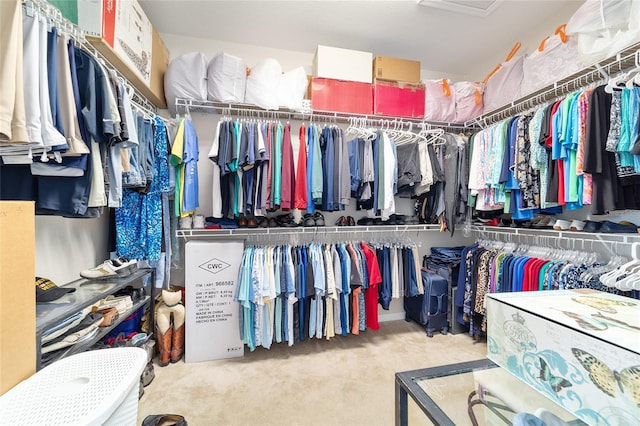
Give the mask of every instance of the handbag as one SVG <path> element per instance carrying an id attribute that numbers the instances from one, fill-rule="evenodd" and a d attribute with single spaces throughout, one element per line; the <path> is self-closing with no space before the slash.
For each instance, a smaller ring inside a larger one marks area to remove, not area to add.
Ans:
<path id="1" fill-rule="evenodd" d="M 423 81 L 425 88 L 425 119 L 429 121 L 454 122 L 456 114 L 456 103 L 455 94 L 451 89 L 451 80 L 444 78 L 436 80 L 427 80 Z"/>
<path id="2" fill-rule="evenodd" d="M 523 64 L 523 76 L 521 94 L 526 95 L 573 74 L 581 70 L 583 66 L 578 56 L 578 48 L 577 37 L 573 36 L 569 37 L 566 33 L 566 24 L 558 27 L 553 35 L 545 38 L 540 44 L 537 50 L 525 57 Z"/>
<path id="3" fill-rule="evenodd" d="M 518 42 L 514 46 L 503 63 L 498 65 L 484 80 L 485 86 L 483 99 L 485 112 L 491 111 L 502 106 L 510 103 L 520 97 L 521 91 L 521 85 L 523 77 L 523 64 L 524 56 L 515 56 L 522 44 Z"/>

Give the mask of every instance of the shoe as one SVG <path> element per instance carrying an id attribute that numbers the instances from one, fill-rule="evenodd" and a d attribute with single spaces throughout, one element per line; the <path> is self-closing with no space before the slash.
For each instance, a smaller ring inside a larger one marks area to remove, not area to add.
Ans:
<path id="1" fill-rule="evenodd" d="M 610 221 L 604 221 L 599 231 L 603 233 L 638 233 L 638 227 L 632 223 L 624 221 L 617 223 Z"/>
<path id="2" fill-rule="evenodd" d="M 150 415 L 145 418 L 142 423 L 142 426 L 187 426 L 188 424 L 184 417 L 180 415 L 172 414 L 162 414 L 158 415 Z"/>
<path id="3" fill-rule="evenodd" d="M 153 380 L 155 378 L 155 374 L 154 370 L 153 363 L 149 362 L 146 366 L 141 376 L 141 382 L 143 387 L 145 387 L 149 385 Z"/>
<path id="4" fill-rule="evenodd" d="M 594 233 L 599 232 L 602 226 L 602 222 L 587 220 L 583 229 L 584 232 L 590 232 Z"/>
<path id="5" fill-rule="evenodd" d="M 288 214 L 281 215 L 276 218 L 277 224 L 281 227 L 297 227 L 298 225 L 295 221 L 294 217 L 292 213 L 288 213 Z"/>
<path id="6" fill-rule="evenodd" d="M 116 307 L 111 307 L 107 308 L 101 309 L 95 311 L 95 312 L 102 314 L 102 320 L 98 326 L 101 327 L 108 327 L 112 325 L 115 320 L 119 318 L 119 313 Z"/>
<path id="7" fill-rule="evenodd" d="M 111 259 L 107 260 L 97 267 L 79 272 L 81 277 L 89 279 L 101 279 L 126 276 L 137 270 L 137 260 L 128 260 L 124 258 L 118 258 L 116 259 Z"/>
<path id="8" fill-rule="evenodd" d="M 248 224 L 247 219 L 244 215 L 240 215 L 237 222 L 238 223 L 238 227 L 242 228 L 246 228 Z"/>
<path id="9" fill-rule="evenodd" d="M 566 220 L 565 220 L 557 219 L 553 226 L 553 229 L 559 231 L 565 231 L 570 230 L 571 224 L 572 223 Z"/>
<path id="10" fill-rule="evenodd" d="M 181 327 L 173 331 L 171 351 L 170 352 L 170 362 L 175 363 L 181 360 L 184 353 L 185 324 L 183 323 Z"/>
<path id="11" fill-rule="evenodd" d="M 347 226 L 347 218 L 344 216 L 340 216 L 338 220 L 336 222 L 336 226 Z"/>
<path id="12" fill-rule="evenodd" d="M 258 221 L 258 226 L 261 228 L 267 228 L 269 225 L 269 219 L 266 217 L 261 217 Z"/>
<path id="13" fill-rule="evenodd" d="M 489 220 L 485 222 L 484 221 L 484 226 L 498 226 L 500 221 L 501 220 L 497 217 L 494 218 Z M 515 221 L 514 221 L 511 226 L 513 227 L 513 223 L 515 223 Z"/>
<path id="14" fill-rule="evenodd" d="M 374 224 L 373 218 L 365 217 L 361 218 L 357 221 L 358 226 L 359 225 L 364 226 L 370 226 Z"/>
<path id="15" fill-rule="evenodd" d="M 157 340 L 159 354 L 158 363 L 159 366 L 163 367 L 169 364 L 171 357 L 171 349 L 173 328 L 170 326 L 164 334 L 160 333 L 160 329 L 156 325 L 156 342 Z"/>
<path id="16" fill-rule="evenodd" d="M 193 220 L 192 216 L 188 216 L 180 218 L 179 223 L 179 228 L 182 229 L 191 229 L 193 225 Z"/>
<path id="17" fill-rule="evenodd" d="M 259 226 L 258 222 L 254 216 L 250 216 L 247 220 L 247 227 L 250 228 L 256 228 Z"/>
<path id="18" fill-rule="evenodd" d="M 405 217 L 405 224 L 408 225 L 415 225 L 419 224 L 419 218 L 416 216 Z"/>
<path id="19" fill-rule="evenodd" d="M 532 221 L 532 225 L 531 227 L 535 229 L 552 229 L 555 222 L 554 218 L 552 216 L 544 215 L 546 216 L 541 216 L 536 220 Z"/>
<path id="20" fill-rule="evenodd" d="M 268 227 L 270 228 L 274 228 L 279 226 L 275 218 L 273 217 L 272 217 L 268 219 Z"/>
<path id="21" fill-rule="evenodd" d="M 204 229 L 205 225 L 205 218 L 202 214 L 198 214 L 193 217 L 193 223 L 192 225 L 194 229 Z"/>
<path id="22" fill-rule="evenodd" d="M 315 227 L 316 225 L 316 223 L 313 214 L 306 214 L 303 216 L 302 223 L 304 227 Z"/>
<path id="23" fill-rule="evenodd" d="M 571 231 L 575 231 L 582 232 L 583 231 L 586 224 L 585 222 L 578 220 L 573 220 L 570 225 L 570 229 Z"/>
<path id="24" fill-rule="evenodd" d="M 314 217 L 316 227 L 317 226 L 321 226 L 319 227 L 325 226 L 325 221 L 324 216 L 319 212 L 315 212 L 313 217 Z"/>
<path id="25" fill-rule="evenodd" d="M 347 216 L 347 226 L 355 226 L 356 224 L 354 217 L 350 216 Z"/>

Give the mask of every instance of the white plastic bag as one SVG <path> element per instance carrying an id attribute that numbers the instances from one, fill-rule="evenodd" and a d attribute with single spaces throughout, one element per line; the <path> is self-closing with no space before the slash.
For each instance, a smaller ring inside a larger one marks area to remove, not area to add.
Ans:
<path id="1" fill-rule="evenodd" d="M 544 39 L 536 51 L 525 57 L 523 65 L 523 76 L 521 94 L 526 95 L 544 87 L 554 82 L 562 79 L 583 69 L 583 65 L 578 56 L 578 48 L 577 37 L 573 36 L 567 36 L 565 32 L 566 25 L 559 26 L 553 35 Z"/>
<path id="2" fill-rule="evenodd" d="M 455 123 L 463 123 L 473 118 L 477 117 L 483 113 L 483 83 L 469 82 L 465 81 L 463 82 L 457 82 L 453 84 L 453 91 L 455 94 L 456 105 L 455 116 Z"/>
<path id="3" fill-rule="evenodd" d="M 507 57 L 504 63 L 500 64 L 489 74 L 485 80 L 485 87 L 483 100 L 484 104 L 484 111 L 489 112 L 512 102 L 520 97 L 521 93 L 521 85 L 523 77 L 523 56 L 515 56 L 522 44 L 516 43 Z"/>
<path id="4" fill-rule="evenodd" d="M 430 121 L 453 122 L 455 119 L 455 112 L 456 104 L 455 93 L 451 88 L 451 81 L 448 79 L 440 79 L 436 80 L 424 80 L 423 83 L 425 86 L 425 119 Z"/>
<path id="5" fill-rule="evenodd" d="M 228 103 L 240 103 L 244 102 L 247 75 L 245 62 L 240 58 L 223 52 L 218 54 L 210 61 L 207 71 L 208 99 L 210 100 Z"/>
<path id="6" fill-rule="evenodd" d="M 625 48 L 640 41 L 640 0 L 589 0 L 584 3 L 574 14 L 567 24 L 566 34 L 578 36 L 578 50 L 580 59 L 585 66 L 589 66 L 602 60 L 615 55 Z"/>
<path id="7" fill-rule="evenodd" d="M 168 108 L 172 116 L 176 116 L 176 109 L 175 102 L 176 98 L 185 98 L 193 100 L 202 101 L 207 100 L 207 83 L 206 79 L 207 71 L 207 61 L 205 55 L 199 52 L 192 52 L 179 56 L 171 61 L 165 73 L 164 80 L 164 84 L 165 96 Z"/>
<path id="8" fill-rule="evenodd" d="M 278 95 L 278 90 L 282 73 L 281 65 L 277 60 L 269 58 L 260 62 L 251 69 L 251 73 L 247 78 L 245 97 L 245 103 L 252 104 L 268 110 L 277 110 L 279 106 Z"/>
<path id="9" fill-rule="evenodd" d="M 299 67 L 282 74 L 277 92 L 279 105 L 281 107 L 287 108 L 292 110 L 301 111 L 303 100 L 307 90 L 308 84 L 307 76 L 304 67 Z"/>

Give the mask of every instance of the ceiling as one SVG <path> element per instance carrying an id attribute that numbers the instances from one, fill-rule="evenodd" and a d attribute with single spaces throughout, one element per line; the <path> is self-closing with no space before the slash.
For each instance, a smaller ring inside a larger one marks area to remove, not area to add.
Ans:
<path id="1" fill-rule="evenodd" d="M 138 0 L 158 32 L 311 53 L 321 44 L 372 52 L 376 55 L 392 56 L 420 60 L 424 69 L 461 76 L 487 74 L 486 64 L 497 64 L 505 57 L 514 43 L 535 37 L 539 40 L 568 18 L 582 4 L 582 0 L 555 1 L 545 0 L 501 0 L 493 1 L 477 0 L 422 0 L 420 5 L 414 0 L 372 1 L 236 1 Z M 431 2 L 440 3 L 439 7 L 424 7 Z M 476 66 L 484 69 L 474 70 Z"/>

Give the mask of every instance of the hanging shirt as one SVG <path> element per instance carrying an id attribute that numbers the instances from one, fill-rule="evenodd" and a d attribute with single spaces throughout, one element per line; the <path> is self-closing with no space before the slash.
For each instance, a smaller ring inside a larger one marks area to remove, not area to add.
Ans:
<path id="1" fill-rule="evenodd" d="M 288 122 L 284 127 L 282 147 L 282 173 L 281 208 L 283 211 L 287 211 L 293 208 L 294 200 L 294 173 L 295 175 L 294 167 L 293 150 L 291 140 L 290 125 Z"/>
<path id="2" fill-rule="evenodd" d="M 304 124 L 299 128 L 299 141 L 296 177 L 294 185 L 295 186 L 294 195 L 294 208 L 298 209 L 302 211 L 306 209 L 308 205 L 307 176 L 307 157 L 306 134 L 307 130 Z"/>

